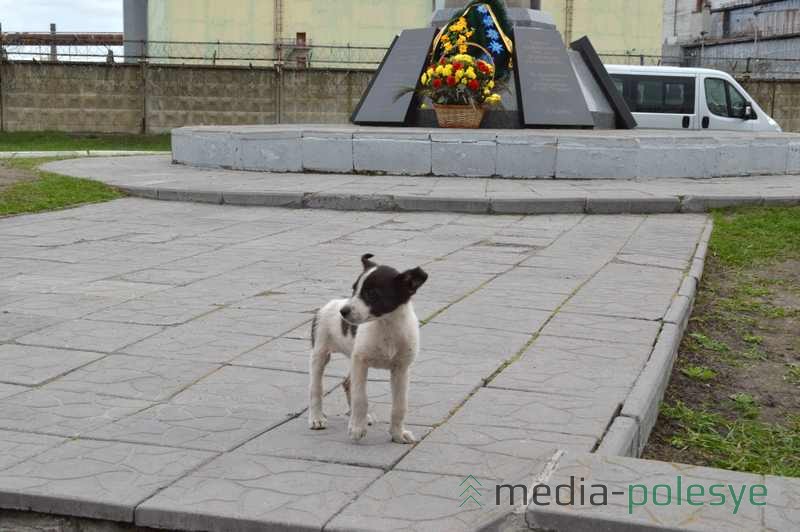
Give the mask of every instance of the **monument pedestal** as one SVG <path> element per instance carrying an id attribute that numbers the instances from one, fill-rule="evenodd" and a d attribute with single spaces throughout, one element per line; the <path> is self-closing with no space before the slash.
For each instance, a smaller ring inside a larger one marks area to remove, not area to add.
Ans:
<path id="1" fill-rule="evenodd" d="M 502 108 L 488 110 L 481 127 L 486 129 L 563 128 L 600 129 L 633 128 L 636 124 L 625 103 L 617 92 L 587 37 L 572 44 L 580 46 L 575 50 L 567 50 L 551 16 L 541 11 L 524 7 L 531 2 L 508 0 L 507 18 L 514 31 L 513 75 L 507 80 L 505 89 L 501 92 Z M 425 30 L 406 30 L 396 39 L 351 120 L 356 125 L 402 125 L 418 127 L 436 127 L 437 121 L 431 102 L 420 102 L 419 97 L 409 94 L 397 99 L 396 95 L 400 89 L 417 85 L 419 78 L 429 61 L 430 43 L 426 52 L 420 42 Z M 465 0 L 450 0 L 432 15 L 430 32 L 445 25 L 464 10 Z M 393 66 L 384 70 L 384 64 Z"/>

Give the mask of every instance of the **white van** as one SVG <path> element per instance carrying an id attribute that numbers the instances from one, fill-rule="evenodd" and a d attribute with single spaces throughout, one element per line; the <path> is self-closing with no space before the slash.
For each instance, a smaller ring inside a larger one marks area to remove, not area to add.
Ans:
<path id="1" fill-rule="evenodd" d="M 635 66 L 624 65 L 606 65 L 607 70 L 637 121 L 640 128 L 673 129 L 708 129 L 717 130 L 782 132 L 781 128 L 736 81 L 733 77 L 723 71 L 695 68 Z"/>

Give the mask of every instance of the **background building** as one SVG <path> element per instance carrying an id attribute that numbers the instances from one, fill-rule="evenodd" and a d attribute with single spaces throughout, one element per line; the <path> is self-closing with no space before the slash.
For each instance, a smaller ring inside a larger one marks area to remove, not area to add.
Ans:
<path id="1" fill-rule="evenodd" d="M 785 79 L 800 77 L 800 0 L 675 0 L 665 5 L 664 23 L 664 55 L 674 57 L 676 61 L 687 66 L 703 66 L 725 70 L 735 74 L 748 76 L 752 78 Z"/>
<path id="2" fill-rule="evenodd" d="M 585 35 L 589 36 L 598 52 L 607 55 L 652 55 L 657 56 L 661 54 L 661 44 L 663 10 L 664 0 L 541 0 L 541 8 L 552 15 L 566 42 L 570 42 Z M 608 56 L 607 62 L 625 62 L 625 57 L 614 58 Z"/>
<path id="3" fill-rule="evenodd" d="M 393 37 L 403 29 L 428 26 L 433 10 L 451 4 L 450 0 L 125 0 L 127 41 L 148 41 L 146 52 L 155 62 L 210 62 L 216 64 L 270 64 L 274 61 L 322 68 L 327 66 L 374 67 L 380 60 Z M 620 62 L 640 60 L 639 55 L 660 55 L 662 41 L 663 0 L 510 0 L 509 5 L 524 7 L 540 7 L 552 15 L 567 43 L 587 34 L 601 53 L 618 57 L 606 57 L 610 61 Z M 130 55 L 138 55 L 135 43 L 129 43 Z"/>

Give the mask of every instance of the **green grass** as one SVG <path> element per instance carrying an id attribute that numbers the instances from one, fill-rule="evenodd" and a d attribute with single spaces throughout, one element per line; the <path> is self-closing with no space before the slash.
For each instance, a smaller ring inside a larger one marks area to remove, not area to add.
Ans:
<path id="1" fill-rule="evenodd" d="M 689 449 L 703 456 L 711 466 L 730 470 L 796 477 L 800 476 L 800 418 L 792 419 L 787 427 L 760 422 L 746 417 L 732 421 L 703 408 L 693 409 L 679 401 L 672 405 L 662 404 L 661 415 L 679 425 L 679 430 L 671 437 L 670 444 L 679 449 Z M 747 399 L 739 399 L 745 404 Z"/>
<path id="2" fill-rule="evenodd" d="M 800 385 L 800 364 L 790 364 L 787 372 L 784 377 L 786 381 L 792 384 Z"/>
<path id="3" fill-rule="evenodd" d="M 713 212 L 715 227 L 710 244 L 710 249 L 723 265 L 737 268 L 746 267 L 772 260 L 780 260 L 800 256 L 800 208 L 740 208 Z"/>
<path id="4" fill-rule="evenodd" d="M 695 344 L 701 348 L 718 353 L 725 353 L 730 352 L 730 347 L 724 342 L 715 339 L 701 333 L 691 333 L 689 336 L 692 341 L 692 344 Z"/>
<path id="5" fill-rule="evenodd" d="M 4 216 L 53 210 L 82 204 L 102 202 L 120 198 L 124 195 L 115 189 L 102 183 L 88 180 L 57 175 L 52 173 L 34 170 L 38 165 L 53 159 L 16 159 L 12 161 L 7 161 L 5 165 L 25 170 L 32 170 L 36 176 L 34 180 L 18 182 L 0 191 L 0 216 Z"/>
<path id="6" fill-rule="evenodd" d="M 702 366 L 689 366 L 680 370 L 682 373 L 691 379 L 703 382 L 707 382 L 712 380 L 718 375 L 715 371 L 709 368 Z"/>
<path id="7" fill-rule="evenodd" d="M 57 132 L 5 132 L 0 134 L 0 151 L 66 151 L 89 150 L 122 150 L 145 151 L 170 151 L 170 134 L 153 135 L 84 134 L 80 135 Z"/>

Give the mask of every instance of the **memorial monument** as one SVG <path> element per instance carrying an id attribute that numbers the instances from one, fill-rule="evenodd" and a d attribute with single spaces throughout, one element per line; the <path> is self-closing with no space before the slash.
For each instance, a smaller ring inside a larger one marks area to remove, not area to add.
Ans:
<path id="1" fill-rule="evenodd" d="M 357 125 L 435 127 L 437 122 L 434 113 L 419 96 L 411 92 L 401 95 L 403 89 L 416 86 L 422 74 L 431 62 L 444 29 L 454 20 L 475 10 L 485 13 L 495 47 L 490 53 L 497 54 L 496 59 L 508 62 L 509 75 L 502 96 L 503 108 L 490 110 L 483 121 L 482 128 L 596 128 L 600 129 L 633 128 L 636 123 L 622 97 L 618 93 L 588 38 L 579 39 L 566 48 L 551 16 L 536 8 L 540 2 L 517 0 L 486 2 L 447 0 L 445 8 L 437 10 L 432 16 L 430 28 L 404 30 L 395 39 L 351 118 L 352 122 Z M 504 15 L 496 17 L 492 6 Z"/>

